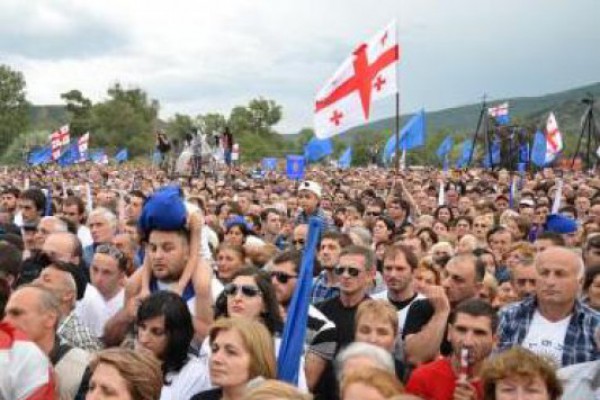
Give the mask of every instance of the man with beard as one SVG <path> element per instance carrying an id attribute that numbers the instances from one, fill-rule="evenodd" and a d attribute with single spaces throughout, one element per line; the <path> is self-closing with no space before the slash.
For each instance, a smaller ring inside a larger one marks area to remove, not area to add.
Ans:
<path id="1" fill-rule="evenodd" d="M 483 363 L 491 353 L 496 341 L 496 331 L 498 323 L 498 318 L 492 306 L 480 299 L 471 299 L 460 303 L 450 315 L 448 327 L 448 339 L 452 346 L 453 351 L 450 355 L 419 367 L 413 372 L 406 386 L 407 392 L 432 400 L 483 399 L 483 389 L 480 377 L 480 371 Z"/>
<path id="2" fill-rule="evenodd" d="M 418 264 L 418 260 L 412 251 L 406 246 L 400 244 L 396 244 L 387 248 L 384 254 L 383 267 L 383 277 L 387 290 L 372 296 L 376 299 L 383 299 L 389 301 L 398 311 L 399 332 L 403 331 L 407 313 L 410 306 L 415 300 L 425 298 L 423 295 L 416 292 L 413 287 L 414 272 Z"/>

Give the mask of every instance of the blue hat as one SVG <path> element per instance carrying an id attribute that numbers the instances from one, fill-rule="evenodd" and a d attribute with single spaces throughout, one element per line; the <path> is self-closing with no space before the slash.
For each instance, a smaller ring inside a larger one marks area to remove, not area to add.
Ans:
<path id="1" fill-rule="evenodd" d="M 576 232 L 578 227 L 577 223 L 574 219 L 558 214 L 552 214 L 547 216 L 546 230 L 550 232 L 561 234 L 567 234 Z"/>
<path id="2" fill-rule="evenodd" d="M 186 208 L 180 194 L 180 189 L 176 186 L 167 186 L 158 190 L 148 199 L 144 205 L 138 223 L 140 230 L 147 235 L 153 230 L 170 231 L 175 231 L 185 229 L 186 223 Z"/>

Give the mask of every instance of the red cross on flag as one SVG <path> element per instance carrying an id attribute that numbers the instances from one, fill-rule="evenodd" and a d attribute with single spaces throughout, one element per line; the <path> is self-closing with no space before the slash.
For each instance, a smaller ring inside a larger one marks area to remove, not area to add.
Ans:
<path id="1" fill-rule="evenodd" d="M 52 159 L 56 160 L 60 157 L 61 153 L 62 147 L 68 145 L 70 141 L 70 136 L 69 125 L 63 125 L 59 130 L 55 131 L 50 134 L 50 139 L 52 151 Z"/>
<path id="2" fill-rule="evenodd" d="M 556 157 L 563 149 L 564 146 L 561 132 L 559 131 L 556 119 L 553 113 L 551 112 L 547 120 L 546 131 L 546 155 L 545 159 L 546 163 L 552 162 Z"/>
<path id="3" fill-rule="evenodd" d="M 87 132 L 85 134 L 81 136 L 78 140 L 78 149 L 80 156 L 80 161 L 84 161 L 87 160 L 87 155 L 89 144 L 89 140 L 90 134 L 91 133 Z"/>
<path id="4" fill-rule="evenodd" d="M 361 43 L 343 63 L 317 94 L 315 106 L 315 135 L 321 139 L 327 138 L 345 131 L 353 127 L 365 124 L 371 121 L 373 104 L 381 99 L 398 93 L 397 76 L 397 64 L 399 60 L 399 47 L 397 41 L 395 21 L 378 33 L 366 43 Z"/>

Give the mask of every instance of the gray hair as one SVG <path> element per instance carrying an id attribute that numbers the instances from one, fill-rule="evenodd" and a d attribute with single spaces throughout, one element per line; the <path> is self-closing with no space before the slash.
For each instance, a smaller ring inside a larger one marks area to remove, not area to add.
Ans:
<path id="1" fill-rule="evenodd" d="M 107 208 L 103 207 L 98 207 L 93 210 L 90 213 L 88 217 L 88 223 L 91 218 L 95 216 L 99 216 L 107 220 L 109 224 L 113 229 L 117 229 L 117 217 L 112 211 Z"/>
<path id="2" fill-rule="evenodd" d="M 60 301 L 58 297 L 50 290 L 44 287 L 37 283 L 32 283 L 21 286 L 18 290 L 22 290 L 27 288 L 31 288 L 35 289 L 38 293 L 39 308 L 41 312 L 50 312 L 56 314 L 56 320 L 54 328 L 56 330 L 58 327 L 59 322 L 61 318 Z"/>
<path id="3" fill-rule="evenodd" d="M 68 232 L 68 226 L 66 222 L 59 218 L 55 216 L 45 216 L 39 221 L 52 221 L 53 225 L 54 225 L 52 233 L 55 233 Z"/>
<path id="4" fill-rule="evenodd" d="M 347 234 L 352 238 L 353 234 L 361 242 L 353 244 L 361 245 L 369 248 L 372 244 L 372 238 L 371 234 L 367 228 L 360 226 L 354 226 L 348 229 Z"/>
<path id="5" fill-rule="evenodd" d="M 375 362 L 378 367 L 395 375 L 395 364 L 392 355 L 387 351 L 382 348 L 372 344 L 363 342 L 353 342 L 341 351 L 336 358 L 335 362 L 336 376 L 341 381 L 343 368 L 344 364 L 350 359 L 357 357 L 365 357 Z"/>

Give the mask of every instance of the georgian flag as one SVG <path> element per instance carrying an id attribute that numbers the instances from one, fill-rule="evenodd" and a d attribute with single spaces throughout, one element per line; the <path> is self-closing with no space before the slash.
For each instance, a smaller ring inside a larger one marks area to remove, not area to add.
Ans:
<path id="1" fill-rule="evenodd" d="M 552 162 L 561 151 L 563 150 L 564 146 L 561 132 L 559 130 L 555 116 L 552 112 L 551 112 L 547 120 L 545 136 L 546 138 L 546 153 L 545 162 L 548 163 Z"/>
<path id="2" fill-rule="evenodd" d="M 78 140 L 78 148 L 80 156 L 80 161 L 86 161 L 87 157 L 89 142 L 90 133 L 86 132 L 85 134 L 81 136 Z"/>
<path id="3" fill-rule="evenodd" d="M 52 159 L 56 160 L 60 157 L 61 153 L 62 147 L 68 145 L 70 142 L 70 132 L 69 125 L 63 125 L 59 130 L 55 131 L 50 134 L 50 139 L 52 151 Z"/>
<path id="4" fill-rule="evenodd" d="M 488 114 L 492 117 L 494 117 L 497 123 L 501 125 L 507 125 L 509 122 L 509 106 L 508 102 L 506 102 L 493 107 L 488 109 Z"/>
<path id="5" fill-rule="evenodd" d="M 397 77 L 397 67 L 399 59 L 399 49 L 397 38 L 395 22 L 392 22 L 389 26 L 379 32 L 366 43 L 362 43 L 356 48 L 351 56 L 346 59 L 334 74 L 319 91 L 316 95 L 314 125 L 317 138 L 324 139 L 345 131 L 353 127 L 365 124 L 371 121 L 373 106 L 375 102 L 398 92 Z"/>

